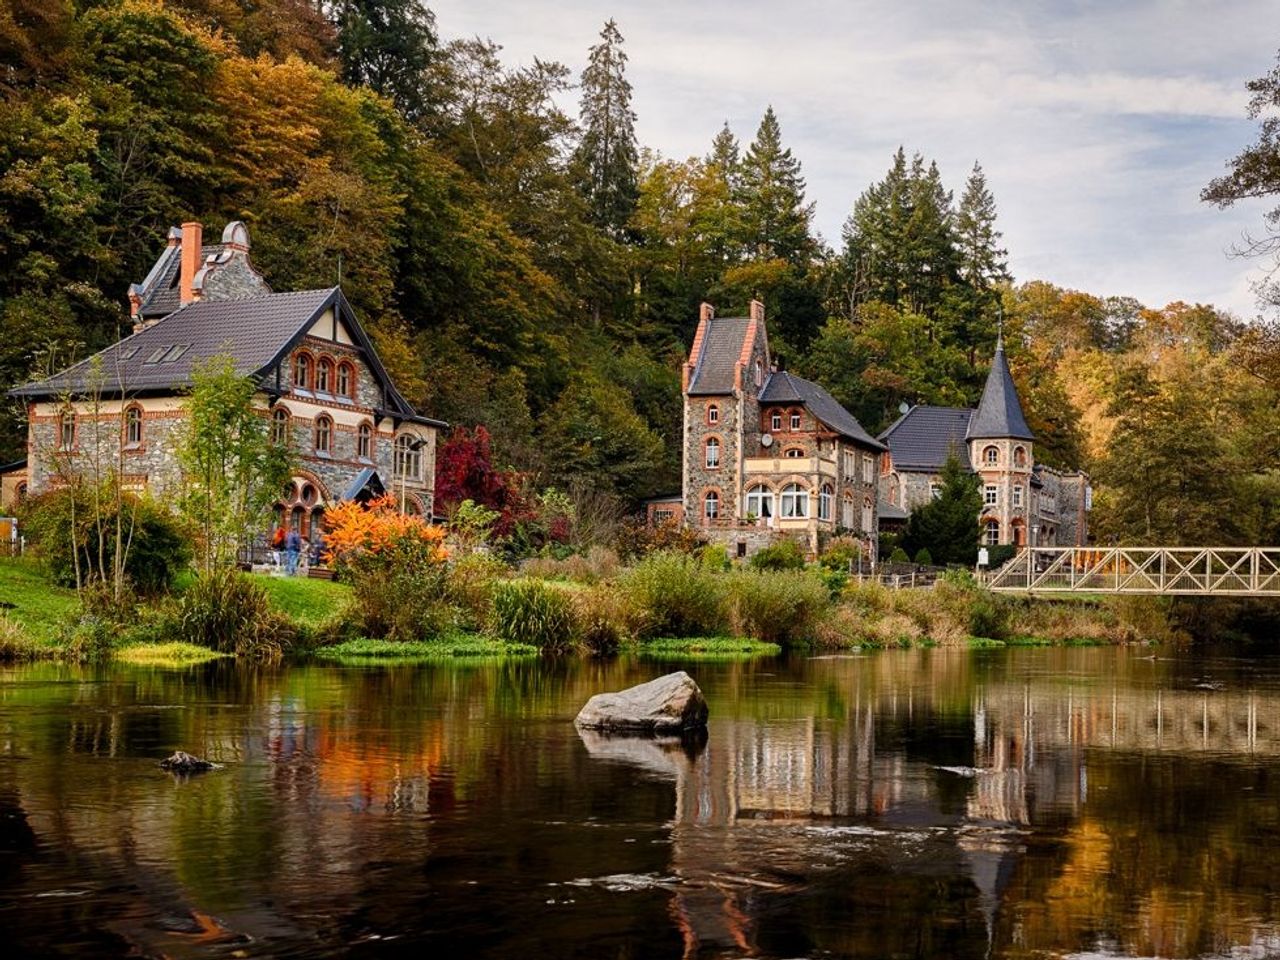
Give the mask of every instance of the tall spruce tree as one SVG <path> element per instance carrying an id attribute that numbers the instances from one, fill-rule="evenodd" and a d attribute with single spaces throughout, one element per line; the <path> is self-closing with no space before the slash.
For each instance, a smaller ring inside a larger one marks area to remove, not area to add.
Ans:
<path id="1" fill-rule="evenodd" d="M 421 120 L 429 111 L 427 72 L 437 59 L 438 49 L 434 15 L 421 0 L 329 0 L 324 7 L 337 33 L 338 56 L 343 80 L 353 85 L 367 86 L 391 99 L 409 120 Z"/>
<path id="2" fill-rule="evenodd" d="M 744 237 L 752 258 L 760 260 L 780 259 L 796 266 L 805 266 L 816 249 L 809 231 L 814 206 L 805 202 L 805 185 L 800 163 L 788 148 L 783 148 L 780 126 L 771 105 L 763 117 L 755 138 L 742 161 L 742 197 L 744 220 Z"/>
<path id="3" fill-rule="evenodd" d="M 960 277 L 966 283 L 979 290 L 986 290 L 997 284 L 1011 279 L 1007 266 L 1007 250 L 999 245 L 1002 234 L 996 227 L 996 206 L 980 163 L 975 162 L 961 199 L 955 220 L 955 236 Z"/>
<path id="4" fill-rule="evenodd" d="M 741 260 L 743 226 L 742 209 L 741 158 L 738 140 L 726 122 L 713 140 L 711 150 L 703 162 L 696 203 L 698 213 L 696 221 L 709 255 L 724 268 Z"/>
<path id="5" fill-rule="evenodd" d="M 935 499 L 913 511 L 909 519 L 904 542 L 907 552 L 913 555 L 921 549 L 927 549 L 935 563 L 969 565 L 976 564 L 979 532 L 978 518 L 982 508 L 982 500 L 977 476 L 964 468 L 954 452 L 946 461 L 940 474 L 941 490 Z"/>
<path id="6" fill-rule="evenodd" d="M 627 56 L 622 48 L 624 40 L 614 20 L 609 19 L 600 33 L 601 42 L 590 48 L 588 64 L 582 74 L 581 124 L 584 131 L 576 154 L 582 173 L 582 187 L 595 223 L 616 239 L 623 238 L 638 197 L 637 176 L 638 150 L 634 127 L 636 116 L 631 107 L 632 88 L 625 75 Z"/>

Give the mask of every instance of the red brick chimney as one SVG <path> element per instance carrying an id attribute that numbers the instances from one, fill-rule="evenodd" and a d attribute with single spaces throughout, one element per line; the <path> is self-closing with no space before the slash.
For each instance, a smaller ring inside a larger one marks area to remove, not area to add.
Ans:
<path id="1" fill-rule="evenodd" d="M 763 303 L 757 300 L 751 300 L 749 307 L 749 318 L 758 322 L 764 322 L 765 309 Z"/>
<path id="2" fill-rule="evenodd" d="M 180 282 L 180 303 L 184 305 L 192 302 L 196 299 L 193 287 L 193 283 L 200 264 L 202 248 L 202 225 L 198 222 L 184 222 L 182 228 Z"/>

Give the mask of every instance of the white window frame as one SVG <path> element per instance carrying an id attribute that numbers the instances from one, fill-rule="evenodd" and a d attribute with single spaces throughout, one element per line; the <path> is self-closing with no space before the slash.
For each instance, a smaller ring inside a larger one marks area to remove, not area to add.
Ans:
<path id="1" fill-rule="evenodd" d="M 873 483 L 875 479 L 874 458 L 872 454 L 864 454 L 863 460 L 862 475 L 863 482 L 869 484 Z"/>
<path id="2" fill-rule="evenodd" d="M 720 442 L 718 438 L 712 437 L 707 439 L 704 445 L 705 461 L 705 465 L 707 469 L 718 469 L 720 465 Z"/>
<path id="3" fill-rule="evenodd" d="M 703 499 L 703 515 L 706 520 L 714 520 L 719 518 L 719 492 L 712 490 L 705 493 Z"/>
<path id="4" fill-rule="evenodd" d="M 713 404 L 708 405 L 707 412 L 707 422 L 710 424 L 719 424 L 719 409 L 718 404 Z"/>
<path id="5" fill-rule="evenodd" d="M 770 421 L 772 432 L 780 432 L 782 428 L 782 414 L 779 412 L 772 412 Z"/>
<path id="6" fill-rule="evenodd" d="M 792 412 L 789 419 L 790 429 L 793 432 L 801 430 L 801 413 Z"/>
<path id="7" fill-rule="evenodd" d="M 820 488 L 818 512 L 818 519 L 824 521 L 830 521 L 832 518 L 832 504 L 834 496 L 834 491 L 830 484 L 825 484 Z"/>
<path id="8" fill-rule="evenodd" d="M 999 501 L 998 494 L 998 486 L 994 484 L 986 484 L 984 490 L 984 506 L 997 506 Z"/>
<path id="9" fill-rule="evenodd" d="M 984 523 L 984 531 L 983 542 L 988 545 L 992 546 L 999 545 L 1000 526 L 999 521 L 994 518 L 988 518 Z"/>
<path id="10" fill-rule="evenodd" d="M 869 534 L 873 532 L 874 524 L 874 511 L 872 501 L 868 498 L 864 500 L 861 519 L 862 523 L 861 530 L 864 534 Z"/>
<path id="11" fill-rule="evenodd" d="M 983 452 L 983 464 L 989 467 L 999 465 L 999 451 L 997 447 L 993 445 L 988 445 Z"/>
<path id="12" fill-rule="evenodd" d="M 850 495 L 846 495 L 843 500 L 842 507 L 842 526 L 848 529 L 852 530 L 854 525 L 854 498 Z"/>
<path id="13" fill-rule="evenodd" d="M 790 483 L 782 488 L 780 500 L 780 516 L 784 519 L 808 519 L 810 492 L 797 483 Z"/>
<path id="14" fill-rule="evenodd" d="M 1023 504 L 1023 487 L 1019 484 L 1015 484 L 1012 489 L 1012 507 L 1021 507 Z"/>
<path id="15" fill-rule="evenodd" d="M 765 485 L 757 485 L 748 490 L 746 500 L 746 508 L 745 513 L 763 519 L 773 518 L 774 512 L 774 492 Z"/>

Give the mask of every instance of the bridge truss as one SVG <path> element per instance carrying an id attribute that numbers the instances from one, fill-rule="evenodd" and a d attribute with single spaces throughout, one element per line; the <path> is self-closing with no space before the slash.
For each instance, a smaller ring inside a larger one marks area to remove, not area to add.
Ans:
<path id="1" fill-rule="evenodd" d="M 988 587 L 998 592 L 1087 593 L 1223 596 L 1280 596 L 1280 547 L 1127 547 L 1105 548 L 1065 547 L 1027 547 L 985 578 Z"/>

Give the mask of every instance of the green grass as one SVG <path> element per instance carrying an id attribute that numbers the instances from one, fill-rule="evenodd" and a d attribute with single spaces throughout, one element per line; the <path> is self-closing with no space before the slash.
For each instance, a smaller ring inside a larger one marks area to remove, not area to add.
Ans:
<path id="1" fill-rule="evenodd" d="M 11 621 L 21 627 L 36 644 L 47 646 L 54 643 L 59 624 L 79 606 L 76 591 L 51 584 L 34 560 L 28 557 L 9 558 L 0 558 L 0 611 L 6 614 Z"/>
<path id="2" fill-rule="evenodd" d="M 668 658 L 673 657 L 706 658 L 715 657 L 768 656 L 780 654 L 781 649 L 779 645 L 745 637 L 692 637 L 688 638 L 661 638 L 641 642 L 638 647 L 639 653 L 644 656 Z"/>
<path id="3" fill-rule="evenodd" d="M 347 602 L 351 596 L 351 587 L 338 582 L 302 577 L 285 577 L 265 575 L 254 575 L 253 580 L 265 589 L 273 606 L 278 610 L 306 628 L 317 626 L 334 616 Z"/>
<path id="4" fill-rule="evenodd" d="M 113 653 L 114 659 L 131 664 L 157 666 L 186 666 L 230 656 L 198 645 L 180 641 L 152 644 L 131 644 L 120 648 Z"/>
<path id="5" fill-rule="evenodd" d="M 506 642 L 476 634 L 455 633 L 430 641 L 393 641 L 363 638 L 317 648 L 313 653 L 318 657 L 346 662 L 378 662 L 451 658 L 486 658 L 537 655 L 538 649 L 529 645 Z"/>

